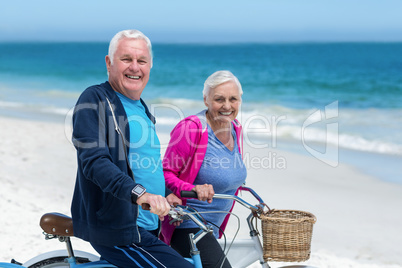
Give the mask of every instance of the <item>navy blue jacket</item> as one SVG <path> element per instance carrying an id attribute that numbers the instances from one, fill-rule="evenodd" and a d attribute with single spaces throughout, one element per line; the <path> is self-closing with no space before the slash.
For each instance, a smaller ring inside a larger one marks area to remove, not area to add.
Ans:
<path id="1" fill-rule="evenodd" d="M 78 165 L 76 182 L 71 209 L 73 221 L 74 235 L 92 243 L 108 246 L 126 245 L 140 242 L 140 237 L 136 223 L 138 215 L 138 205 L 131 203 L 131 191 L 136 184 L 126 158 L 126 153 L 129 149 L 130 136 L 127 116 L 119 98 L 108 82 L 89 87 L 82 93 L 75 106 L 73 118 L 73 143 L 76 148 Z M 145 103 L 141 100 L 151 121 L 155 123 L 155 119 L 150 113 Z M 118 134 L 121 129 L 122 135 Z M 168 190 L 166 194 L 172 193 Z"/>

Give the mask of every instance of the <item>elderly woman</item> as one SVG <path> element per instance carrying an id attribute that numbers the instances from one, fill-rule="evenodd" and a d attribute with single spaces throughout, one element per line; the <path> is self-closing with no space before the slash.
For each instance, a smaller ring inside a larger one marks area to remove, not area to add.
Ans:
<path id="1" fill-rule="evenodd" d="M 231 211 L 233 204 L 232 200 L 218 199 L 212 200 L 214 193 L 227 194 L 235 194 L 240 186 L 245 182 L 247 173 L 242 158 L 242 129 L 240 124 L 236 119 L 241 102 L 242 90 L 240 83 L 236 77 L 229 71 L 216 71 L 205 81 L 203 93 L 204 101 L 207 109 L 195 115 L 187 117 L 178 123 L 171 133 L 171 139 L 164 158 L 163 168 L 166 184 L 177 196 L 181 197 L 180 192 L 184 190 L 197 192 L 198 199 L 183 200 L 183 204 L 187 204 L 200 212 L 217 211 Z M 199 227 L 190 220 L 185 221 L 178 226 L 169 225 L 169 221 L 165 220 L 162 227 L 161 239 L 185 257 L 189 257 L 190 245 L 188 241 L 188 234 L 197 232 Z M 196 244 L 200 252 L 203 267 L 218 267 L 225 258 L 222 250 L 216 239 L 221 235 L 217 227 L 214 227 L 214 234 L 207 235 Z M 224 230 L 230 214 L 222 213 L 206 213 L 202 215 L 206 220 Z M 231 267 L 226 259 L 223 267 Z"/>

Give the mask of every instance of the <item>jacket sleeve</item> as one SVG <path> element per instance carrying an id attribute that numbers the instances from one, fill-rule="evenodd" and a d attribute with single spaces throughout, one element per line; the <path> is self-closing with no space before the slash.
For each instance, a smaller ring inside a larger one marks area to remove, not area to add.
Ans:
<path id="1" fill-rule="evenodd" d="M 122 140 L 114 129 L 113 125 L 109 126 L 108 122 L 107 105 L 104 98 L 94 90 L 86 90 L 79 99 L 75 108 L 73 118 L 73 143 L 77 150 L 78 164 L 85 178 L 97 185 L 103 192 L 108 192 L 117 198 L 131 202 L 131 191 L 135 184 L 132 178 L 124 172 L 118 167 L 125 165 L 125 158 L 119 158 L 119 148 L 110 148 L 109 141 L 115 145 Z"/>
<path id="2" fill-rule="evenodd" d="M 194 178 L 190 178 L 191 170 L 186 170 L 192 168 L 191 163 L 195 160 L 196 154 L 195 154 L 200 138 L 201 134 L 197 125 L 194 121 L 184 119 L 178 123 L 171 133 L 171 138 L 167 149 L 164 156 L 163 165 L 163 169 L 166 185 L 176 195 L 180 197 L 180 191 L 184 190 L 189 191 L 194 188 L 193 182 Z"/>

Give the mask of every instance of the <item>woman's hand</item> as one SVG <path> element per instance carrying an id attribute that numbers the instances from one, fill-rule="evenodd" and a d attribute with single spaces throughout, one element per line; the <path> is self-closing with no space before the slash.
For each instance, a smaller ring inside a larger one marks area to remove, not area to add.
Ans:
<path id="1" fill-rule="evenodd" d="M 198 200 L 202 201 L 206 201 L 209 203 L 211 203 L 213 198 L 213 196 L 215 193 L 212 185 L 208 184 L 203 184 L 205 185 L 197 185 L 191 190 L 197 192 L 198 198 Z"/>
<path id="2" fill-rule="evenodd" d="M 170 205 L 175 207 L 177 205 L 182 205 L 182 200 L 174 194 L 172 193 L 170 194 L 166 197 L 166 198 L 168 202 Z M 182 221 L 175 221 L 177 222 L 173 222 L 173 225 L 177 227 L 178 226 L 180 226 L 181 222 L 184 222 Z"/>
<path id="3" fill-rule="evenodd" d="M 182 205 L 182 200 L 174 194 L 172 193 L 170 194 L 166 197 L 166 199 L 171 206 Z"/>

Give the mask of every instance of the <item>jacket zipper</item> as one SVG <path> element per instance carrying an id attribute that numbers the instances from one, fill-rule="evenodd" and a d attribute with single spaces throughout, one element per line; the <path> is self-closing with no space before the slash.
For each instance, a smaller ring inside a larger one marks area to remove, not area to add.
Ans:
<path id="1" fill-rule="evenodd" d="M 128 161 L 127 156 L 126 147 L 121 129 L 120 128 L 117 123 L 117 119 L 116 119 L 114 111 L 111 103 L 109 99 L 106 97 L 109 107 L 111 111 L 115 127 L 115 130 L 118 134 L 122 140 L 122 143 L 126 158 L 126 161 L 128 165 L 128 167 L 131 171 L 131 168 Z M 138 236 L 139 240 L 139 244 L 141 241 L 141 236 L 138 227 L 137 223 L 136 225 L 136 229 Z M 137 209 L 137 220 L 139 216 L 139 209 Z M 134 182 L 134 176 L 132 172 L 132 170 L 131 172 Z"/>

